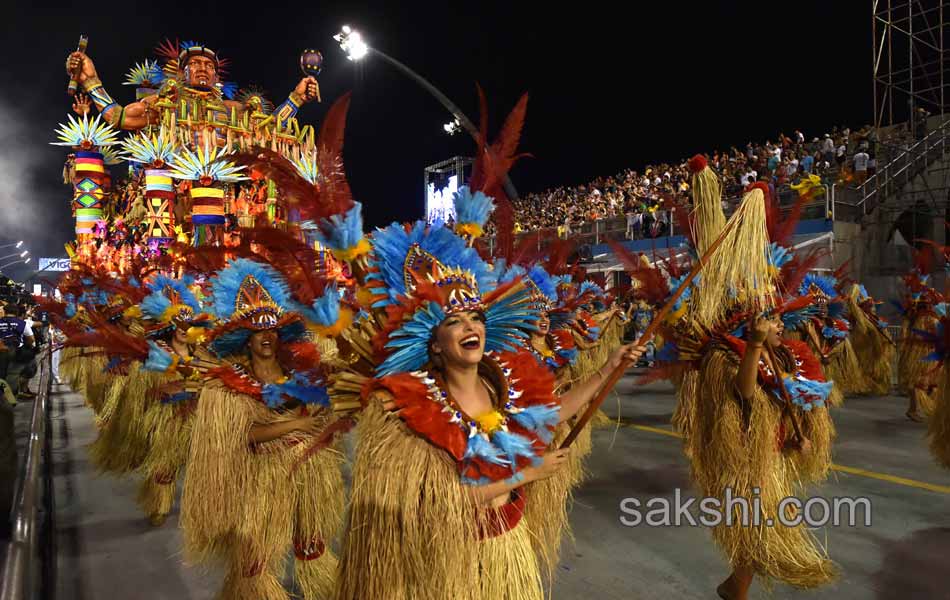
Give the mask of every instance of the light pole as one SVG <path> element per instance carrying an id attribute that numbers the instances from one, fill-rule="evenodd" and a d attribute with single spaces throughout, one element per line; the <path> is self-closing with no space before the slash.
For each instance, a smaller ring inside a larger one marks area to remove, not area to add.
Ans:
<path id="1" fill-rule="evenodd" d="M 31 259 L 27 258 L 21 261 L 18 257 L 17 259 L 4 264 L 0 266 L 0 270 L 17 264 L 21 262 L 24 264 L 28 264 Z"/>
<path id="2" fill-rule="evenodd" d="M 457 123 L 466 129 L 477 142 L 480 134 L 478 129 L 468 117 L 446 96 L 430 82 L 401 62 L 379 50 L 371 47 L 363 39 L 360 33 L 344 24 L 341 32 L 334 37 L 350 61 L 359 61 L 371 53 L 384 60 L 415 81 L 437 99 L 452 115 Z M 503 185 L 505 192 L 510 199 L 514 200 L 518 199 L 518 193 L 507 174 L 503 178 Z M 447 133 L 455 133 L 446 127 Z"/>
<path id="3" fill-rule="evenodd" d="M 29 250 L 18 253 L 14 253 L 4 256 L 0 257 L 0 261 L 6 260 L 15 257 L 24 258 L 29 255 Z"/>

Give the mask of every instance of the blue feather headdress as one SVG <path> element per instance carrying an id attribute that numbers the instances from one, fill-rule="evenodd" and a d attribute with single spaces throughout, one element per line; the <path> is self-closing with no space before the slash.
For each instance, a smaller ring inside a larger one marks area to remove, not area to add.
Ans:
<path id="1" fill-rule="evenodd" d="M 375 232 L 373 239 L 373 251 L 369 261 L 369 273 L 366 284 L 377 297 L 372 308 L 381 308 L 399 303 L 401 297 L 406 296 L 411 285 L 411 276 L 404 267 L 410 254 L 410 249 L 415 246 L 424 253 L 437 258 L 442 265 L 448 265 L 472 275 L 480 290 L 484 292 L 493 288 L 495 279 L 488 264 L 482 260 L 477 251 L 452 231 L 438 223 L 429 226 L 425 221 L 418 221 L 408 228 L 396 223 Z"/>
<path id="2" fill-rule="evenodd" d="M 529 289 L 519 277 L 499 285 L 489 267 L 465 241 L 450 230 L 441 226 L 428 227 L 421 221 L 408 229 L 395 224 L 376 233 L 370 263 L 372 272 L 368 279 L 376 297 L 373 308 L 387 308 L 389 324 L 380 331 L 376 346 L 385 348 L 387 354 L 377 368 L 377 377 L 421 370 L 429 361 L 429 344 L 435 328 L 448 316 L 456 312 L 480 311 L 485 317 L 485 351 L 513 351 L 527 339 L 539 315 L 532 305 Z"/>
<path id="3" fill-rule="evenodd" d="M 200 302 L 190 287 L 194 282 L 193 278 L 174 279 L 165 275 L 157 275 L 145 285 L 152 292 L 139 305 L 144 317 L 156 323 L 148 331 L 149 336 L 158 336 L 176 328 L 187 330 L 192 327 L 210 327 L 212 323 L 209 315 L 203 314 Z"/>
<path id="4" fill-rule="evenodd" d="M 805 276 L 798 290 L 799 295 L 811 295 L 828 299 L 834 298 L 839 295 L 837 289 L 837 281 L 835 277 L 820 275 L 813 273 L 808 273 Z"/>
<path id="5" fill-rule="evenodd" d="M 309 335 L 302 317 L 295 309 L 295 305 L 288 287 L 280 274 L 270 266 L 246 259 L 238 259 L 232 261 L 212 279 L 212 293 L 214 300 L 214 312 L 224 323 L 209 334 L 210 346 L 215 353 L 222 357 L 237 354 L 243 351 L 254 332 L 272 329 L 276 329 L 281 342 L 291 342 L 307 339 Z"/>

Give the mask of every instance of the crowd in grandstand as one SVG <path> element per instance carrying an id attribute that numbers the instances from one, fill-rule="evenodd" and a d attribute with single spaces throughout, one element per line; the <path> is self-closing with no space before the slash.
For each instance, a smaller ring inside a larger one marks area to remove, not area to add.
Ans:
<path id="1" fill-rule="evenodd" d="M 628 169 L 615 176 L 603 177 L 577 187 L 559 187 L 542 192 L 525 194 L 514 202 L 517 231 L 556 230 L 559 237 L 570 237 L 584 223 L 607 218 L 626 217 L 628 239 L 663 236 L 668 232 L 674 200 L 684 204 L 689 202 L 689 173 L 685 159 L 677 163 L 648 165 L 642 171 Z M 707 155 L 711 166 L 722 176 L 726 198 L 737 198 L 745 185 L 763 180 L 778 189 L 797 183 L 804 177 L 815 174 L 826 184 L 844 181 L 859 185 L 874 173 L 885 144 L 901 144 L 905 135 L 899 131 L 881 140 L 873 129 L 867 126 L 857 130 L 836 128 L 820 137 L 808 138 L 798 129 L 790 136 L 780 133 L 776 140 L 758 144 L 750 142 L 743 148 L 734 147 Z"/>

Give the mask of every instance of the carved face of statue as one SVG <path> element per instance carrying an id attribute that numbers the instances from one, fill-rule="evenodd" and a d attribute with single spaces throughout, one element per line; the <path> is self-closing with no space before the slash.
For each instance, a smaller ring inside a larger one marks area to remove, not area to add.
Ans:
<path id="1" fill-rule="evenodd" d="M 187 85 L 208 88 L 213 87 L 218 81 L 216 63 L 211 59 L 202 55 L 196 55 L 188 59 L 184 69 L 184 76 Z"/>

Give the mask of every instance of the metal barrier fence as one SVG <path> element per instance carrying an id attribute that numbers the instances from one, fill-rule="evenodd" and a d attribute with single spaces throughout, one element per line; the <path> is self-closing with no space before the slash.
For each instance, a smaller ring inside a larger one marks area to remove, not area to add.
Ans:
<path id="1" fill-rule="evenodd" d="M 53 598 L 55 582 L 55 552 L 51 551 L 53 535 L 53 508 L 50 443 L 50 433 L 51 353 L 48 347 L 37 357 L 40 367 L 38 388 L 31 416 L 30 434 L 24 470 L 16 489 L 15 498 L 11 516 L 13 526 L 11 539 L 7 545 L 0 585 L 0 600 L 31 600 L 35 598 Z M 40 546 L 41 524 L 46 542 Z"/>

